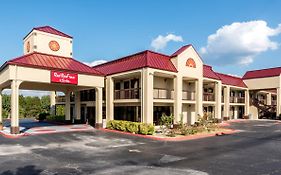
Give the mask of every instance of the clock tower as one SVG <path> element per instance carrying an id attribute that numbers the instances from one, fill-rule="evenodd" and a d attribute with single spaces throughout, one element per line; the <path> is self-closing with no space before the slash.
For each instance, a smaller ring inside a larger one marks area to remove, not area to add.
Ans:
<path id="1" fill-rule="evenodd" d="M 70 57 L 72 58 L 73 52 L 72 47 L 73 41 L 73 37 L 70 36 L 53 28 L 49 26 L 42 26 L 44 27 L 39 27 L 33 28 L 29 34 L 23 39 L 24 41 L 24 55 L 29 54 L 33 52 L 36 52 L 59 56 Z"/>

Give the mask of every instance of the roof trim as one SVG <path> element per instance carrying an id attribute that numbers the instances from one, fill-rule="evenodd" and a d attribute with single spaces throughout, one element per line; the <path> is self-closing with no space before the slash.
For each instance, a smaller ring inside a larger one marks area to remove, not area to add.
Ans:
<path id="1" fill-rule="evenodd" d="M 56 29 L 50 26 L 46 25 L 47 26 L 36 27 L 32 28 L 32 30 L 26 35 L 25 36 L 23 39 L 24 41 L 30 33 L 32 33 L 33 30 L 37 30 L 38 31 L 47 33 L 59 36 L 73 39 L 73 37 Z M 44 31 L 39 30 L 42 28 L 47 28 L 45 27 L 51 28 L 53 30 L 58 31 L 56 32 L 63 34 L 61 35 L 55 34 L 50 32 Z M 63 35 L 65 36 L 62 36 Z"/>

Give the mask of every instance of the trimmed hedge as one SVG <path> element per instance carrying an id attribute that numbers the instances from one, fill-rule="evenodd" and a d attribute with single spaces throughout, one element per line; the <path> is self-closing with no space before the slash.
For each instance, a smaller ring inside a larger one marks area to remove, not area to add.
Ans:
<path id="1" fill-rule="evenodd" d="M 107 126 L 106 127 L 107 129 L 116 130 L 133 133 L 138 134 L 148 135 L 152 135 L 153 134 L 155 130 L 153 125 L 151 124 L 147 124 L 138 122 L 134 122 L 121 120 L 112 120 L 107 122 Z"/>
<path id="2" fill-rule="evenodd" d="M 63 115 L 51 115 L 47 116 L 46 120 L 49 121 L 61 122 L 65 121 L 65 116 Z"/>

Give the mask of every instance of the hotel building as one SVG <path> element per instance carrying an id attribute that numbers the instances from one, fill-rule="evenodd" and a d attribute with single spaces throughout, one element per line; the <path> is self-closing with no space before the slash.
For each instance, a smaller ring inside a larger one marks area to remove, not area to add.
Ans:
<path id="1" fill-rule="evenodd" d="M 280 77 L 281 67 L 250 71 L 246 72 L 243 77 L 237 77 L 215 72 L 210 65 L 204 64 L 202 59 L 192 45 L 186 45 L 180 48 L 171 55 L 163 54 L 148 50 L 130 55 L 92 67 L 86 65 L 72 58 L 72 37 L 49 26 L 45 26 L 33 29 L 24 39 L 24 55 L 6 62 L 1 68 L 0 77 L 0 89 L 12 89 L 11 108 L 12 133 L 19 133 L 18 110 L 18 99 L 19 89 L 43 90 L 51 91 L 51 107 L 53 114 L 58 105 L 65 105 L 65 119 L 70 121 L 83 123 L 87 121 L 97 127 L 101 127 L 103 121 L 114 120 L 126 120 L 158 124 L 162 114 L 173 115 L 175 124 L 181 120 L 185 123 L 192 124 L 201 116 L 206 116 L 220 120 L 226 120 L 243 118 L 256 119 L 266 117 L 274 118 L 281 113 L 281 99 L 280 92 L 281 82 Z M 66 95 L 59 96 L 57 92 L 62 92 Z"/>

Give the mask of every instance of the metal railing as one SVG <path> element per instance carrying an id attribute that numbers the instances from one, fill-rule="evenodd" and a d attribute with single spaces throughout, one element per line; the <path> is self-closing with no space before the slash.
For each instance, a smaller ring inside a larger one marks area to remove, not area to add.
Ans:
<path id="1" fill-rule="evenodd" d="M 230 103 L 245 103 L 245 97 L 240 97 L 230 96 Z"/>
<path id="2" fill-rule="evenodd" d="M 114 93 L 114 99 L 139 99 L 140 97 L 140 88 L 136 88 L 132 89 L 127 89 L 115 90 Z"/>
<path id="3" fill-rule="evenodd" d="M 172 99 L 172 90 L 160 88 L 154 88 L 153 91 L 153 98 L 156 99 Z"/>
<path id="4" fill-rule="evenodd" d="M 182 93 L 182 99 L 185 100 L 193 100 L 191 101 L 195 100 L 195 91 L 187 91 L 183 90 Z"/>
<path id="5" fill-rule="evenodd" d="M 277 101 L 276 100 L 272 100 L 271 103 L 271 105 L 277 105 Z"/>
<path id="6" fill-rule="evenodd" d="M 205 93 L 207 92 L 203 93 L 203 101 L 215 101 L 215 94 L 213 93 Z"/>

